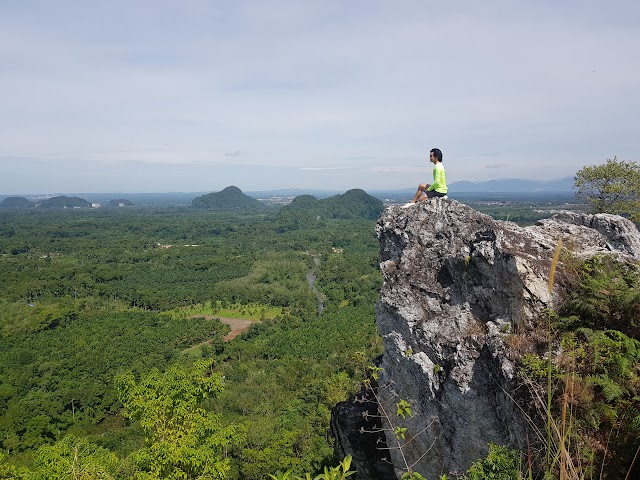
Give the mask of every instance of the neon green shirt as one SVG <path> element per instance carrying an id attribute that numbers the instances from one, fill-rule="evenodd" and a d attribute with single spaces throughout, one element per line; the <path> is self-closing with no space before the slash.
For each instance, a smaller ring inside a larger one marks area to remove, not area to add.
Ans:
<path id="1" fill-rule="evenodd" d="M 446 182 L 445 171 L 443 166 L 441 162 L 436 162 L 434 166 L 433 173 L 433 183 L 429 186 L 428 191 L 434 191 L 445 194 L 449 191 Z"/>

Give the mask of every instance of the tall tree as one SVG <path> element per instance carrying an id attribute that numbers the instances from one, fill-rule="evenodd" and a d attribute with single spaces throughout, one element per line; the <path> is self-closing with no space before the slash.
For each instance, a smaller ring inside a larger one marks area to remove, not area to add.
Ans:
<path id="1" fill-rule="evenodd" d="M 188 370 L 180 366 L 172 366 L 164 374 L 155 369 L 136 383 L 131 371 L 117 378 L 117 384 L 126 417 L 139 421 L 147 436 L 147 445 L 133 453 L 131 458 L 141 470 L 135 477 L 142 479 L 193 479 L 198 478 L 225 479 L 231 466 L 225 452 L 238 437 L 235 427 L 221 427 L 219 416 L 201 408 L 201 402 L 207 398 L 219 396 L 223 389 L 221 374 L 209 373 L 211 362 L 197 362 L 193 369 Z"/>
<path id="2" fill-rule="evenodd" d="M 592 207 L 596 213 L 610 213 L 628 215 L 634 222 L 640 222 L 640 164 L 633 161 L 620 161 L 616 158 L 608 159 L 604 165 L 586 166 L 579 171 L 574 178 L 575 185 L 578 189 L 576 195 L 584 198 Z"/>

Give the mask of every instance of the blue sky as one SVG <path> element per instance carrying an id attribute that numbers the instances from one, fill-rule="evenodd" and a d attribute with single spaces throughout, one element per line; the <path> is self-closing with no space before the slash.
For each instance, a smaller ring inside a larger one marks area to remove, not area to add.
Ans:
<path id="1" fill-rule="evenodd" d="M 572 175 L 583 166 L 602 163 L 608 158 L 640 161 L 640 59 L 640 3 L 636 1 L 534 1 L 326 0 L 320 1 L 170 0 L 1 0 L 0 13 L 0 195 L 26 193 L 216 191 L 233 184 L 245 191 L 281 188 L 350 189 L 394 189 L 411 187 L 432 177 L 426 153 L 433 147 L 442 148 L 448 181 L 518 178 L 549 179 Z"/>

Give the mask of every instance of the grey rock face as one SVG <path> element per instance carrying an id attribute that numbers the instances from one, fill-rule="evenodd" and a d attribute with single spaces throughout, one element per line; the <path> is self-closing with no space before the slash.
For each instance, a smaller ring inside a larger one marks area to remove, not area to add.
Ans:
<path id="1" fill-rule="evenodd" d="M 332 412 L 331 421 L 331 429 L 336 442 L 335 446 L 338 457 L 342 458 L 349 454 L 352 455 L 352 469 L 356 471 L 358 479 L 379 480 L 389 480 L 395 478 L 393 466 L 388 460 L 386 453 L 381 454 L 386 446 L 378 411 L 378 407 L 372 392 L 369 390 L 358 393 L 351 401 L 338 403 Z"/>
<path id="2" fill-rule="evenodd" d="M 406 429 L 403 451 L 392 448 L 389 452 L 398 476 L 409 467 L 430 479 L 444 473 L 465 472 L 474 461 L 486 456 L 489 442 L 523 449 L 534 436 L 522 413 L 514 365 L 509 358 L 505 341 L 509 331 L 524 332 L 562 293 L 557 283 L 553 298 L 547 289 L 550 267 L 558 239 L 563 237 L 581 252 L 616 251 L 623 255 L 640 257 L 640 235 L 633 225 L 618 216 L 562 214 L 531 227 L 522 228 L 513 223 L 496 221 L 456 201 L 434 199 L 406 209 L 391 207 L 386 209 L 377 225 L 384 282 L 376 309 L 377 326 L 385 342 L 379 389 L 380 405 L 394 424 Z M 404 419 L 396 417 L 397 404 L 402 398 L 411 404 L 413 417 Z M 387 444 L 391 447 L 398 444 L 392 433 L 387 433 Z"/>

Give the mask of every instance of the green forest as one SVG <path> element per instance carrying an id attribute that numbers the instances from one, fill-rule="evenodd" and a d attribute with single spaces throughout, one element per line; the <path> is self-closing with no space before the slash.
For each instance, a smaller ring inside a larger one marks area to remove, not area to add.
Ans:
<path id="1" fill-rule="evenodd" d="M 272 213 L 238 214 L 186 207 L 136 208 L 121 209 L 9 210 L 0 211 L 0 406 L 1 469 L 33 478 L 57 478 L 53 472 L 74 455 L 92 478 L 202 478 L 262 478 L 278 470 L 293 469 L 297 473 L 321 471 L 325 465 L 336 465 L 329 428 L 330 408 L 359 389 L 367 366 L 382 350 L 375 328 L 373 308 L 382 281 L 378 268 L 378 247 L 372 219 L 302 219 Z M 216 315 L 253 320 L 252 329 L 229 343 L 222 340 L 230 327 L 216 319 Z M 178 397 L 171 406 L 152 405 L 151 398 L 169 385 Z M 306 277 L 311 271 L 323 296 L 324 310 L 318 315 L 318 301 Z M 174 431 L 159 432 L 155 423 L 165 414 Z M 155 394 L 141 394 L 143 386 Z"/>
<path id="2" fill-rule="evenodd" d="M 286 208 L 237 213 L 211 208 L 156 206 L 101 209 L 2 209 L 0 222 L 0 478 L 50 479 L 77 478 L 177 478 L 259 479 L 324 473 L 327 480 L 347 461 L 335 457 L 329 423 L 332 408 L 366 385 L 367 372 L 383 348 L 375 327 L 374 308 L 382 281 L 375 228 L 377 204 L 353 191 L 348 197 L 321 201 L 305 195 Z M 576 445 L 593 457 L 589 467 L 593 473 L 602 450 L 592 446 L 608 441 L 620 471 L 627 472 L 635 447 L 639 406 L 637 309 L 640 304 L 640 272 L 600 259 L 582 264 L 565 257 L 564 265 L 573 265 L 576 287 L 568 307 L 547 321 L 575 366 L 570 382 L 583 393 L 573 432 L 583 442 Z M 483 205 L 494 217 L 528 224 L 550 213 L 508 203 Z M 547 376 L 543 342 L 540 355 L 524 355 L 521 361 L 523 375 L 534 388 L 544 388 Z M 231 328 L 223 320 L 232 318 L 252 321 L 249 330 L 230 341 L 223 340 Z M 553 370 L 554 394 L 560 399 L 568 377 L 560 370 Z M 493 469 L 504 460 L 493 447 L 487 459 L 473 467 Z M 506 451 L 520 472 L 523 456 Z M 605 437 L 615 427 L 616 437 Z"/>

